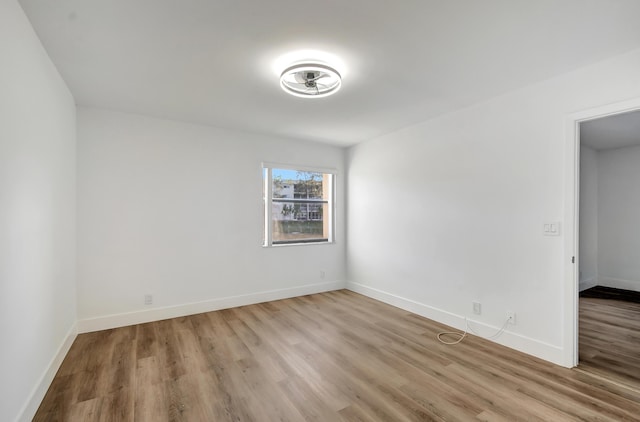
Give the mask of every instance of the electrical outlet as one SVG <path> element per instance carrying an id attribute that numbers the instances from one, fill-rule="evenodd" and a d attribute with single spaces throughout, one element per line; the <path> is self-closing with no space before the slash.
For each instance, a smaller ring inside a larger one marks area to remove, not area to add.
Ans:
<path id="1" fill-rule="evenodd" d="M 479 302 L 472 302 L 473 306 L 473 313 L 477 315 L 480 315 L 481 313 L 481 303 Z"/>
<path id="2" fill-rule="evenodd" d="M 320 277 L 321 279 L 325 279 L 325 276 L 326 274 L 324 270 L 321 270 L 320 273 Z"/>
<path id="3" fill-rule="evenodd" d="M 515 325 L 516 325 L 516 316 L 515 312 L 509 311 L 507 313 L 508 324 Z"/>
<path id="4" fill-rule="evenodd" d="M 144 297 L 144 303 L 145 305 L 149 305 L 153 304 L 153 296 L 149 294 L 145 294 Z"/>

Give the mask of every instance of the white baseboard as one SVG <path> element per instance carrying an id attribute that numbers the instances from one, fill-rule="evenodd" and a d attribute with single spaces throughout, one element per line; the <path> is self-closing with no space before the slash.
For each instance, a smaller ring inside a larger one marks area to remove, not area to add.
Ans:
<path id="1" fill-rule="evenodd" d="M 450 326 L 462 331 L 465 331 L 465 317 L 389 293 L 354 282 L 348 282 L 346 288 L 353 291 L 430 319 Z M 564 352 L 562 348 L 521 335 L 507 330 L 498 338 L 492 341 L 508 347 L 537 357 L 562 366 L 567 366 L 564 360 Z M 502 328 L 493 326 L 477 321 L 471 321 L 476 326 L 482 327 L 482 330 L 495 331 Z"/>
<path id="2" fill-rule="evenodd" d="M 58 370 L 75 339 L 77 335 L 77 325 L 75 322 L 67 333 L 62 343 L 59 347 L 55 355 L 50 362 L 45 371 L 32 391 L 27 401 L 21 410 L 16 422 L 27 422 L 32 420 L 42 401 Z"/>
<path id="3" fill-rule="evenodd" d="M 579 283 L 579 291 L 581 292 L 590 288 L 594 287 L 598 285 L 598 279 L 594 277 L 589 279 L 581 280 Z"/>
<path id="4" fill-rule="evenodd" d="M 602 286 L 626 290 L 640 292 L 640 281 L 627 280 L 614 278 L 610 277 L 599 277 L 598 285 Z"/>
<path id="5" fill-rule="evenodd" d="M 224 309 L 276 300 L 347 288 L 344 281 L 331 282 L 307 285 L 284 289 L 273 290 L 243 295 L 234 296 L 178 305 L 133 312 L 103 316 L 78 321 L 78 332 L 83 333 L 108 329 L 144 323 Z"/>

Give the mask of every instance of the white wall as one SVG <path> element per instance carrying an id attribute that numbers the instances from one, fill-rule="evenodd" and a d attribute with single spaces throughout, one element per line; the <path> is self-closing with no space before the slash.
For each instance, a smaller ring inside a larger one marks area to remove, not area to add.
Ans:
<path id="1" fill-rule="evenodd" d="M 492 333 L 504 323 L 507 310 L 517 313 L 517 326 L 510 326 L 499 342 L 563 365 L 571 365 L 567 358 L 573 339 L 565 338 L 565 305 L 567 301 L 564 238 L 543 236 L 542 228 L 544 221 L 561 221 L 564 216 L 566 161 L 565 156 L 567 117 L 580 111 L 640 96 L 640 51 L 635 51 L 493 99 L 487 102 L 387 135 L 352 148 L 348 160 L 348 263 L 351 288 L 463 329 L 464 316 L 480 322 L 477 328 L 484 334 Z M 472 300 L 483 304 L 482 316 L 472 315 Z"/>
<path id="2" fill-rule="evenodd" d="M 636 291 L 640 291 L 640 146 L 631 147 L 609 150 L 602 150 L 598 152 L 598 182 L 599 186 L 598 207 L 598 249 L 599 253 L 598 268 L 600 285 Z"/>
<path id="3" fill-rule="evenodd" d="M 580 211 L 579 224 L 579 277 L 580 291 L 596 286 L 598 282 L 598 175 L 597 163 L 598 152 L 595 150 L 584 145 L 581 145 L 580 152 L 580 200 L 579 207 Z"/>
<path id="4" fill-rule="evenodd" d="M 344 185 L 344 149 L 321 144 L 307 143 L 90 108 L 78 108 L 78 232 L 78 290 L 80 331 L 91 330 L 230 306 L 340 287 L 345 284 Z M 262 248 L 262 161 L 324 167 L 337 169 L 337 242 L 332 244 Z M 144 306 L 144 294 L 153 294 L 154 306 Z"/>
<path id="5" fill-rule="evenodd" d="M 73 98 L 48 57 L 18 3 L 14 0 L 0 1 L 0 175 L 0 336 L 3 340 L 0 350 L 0 420 L 31 420 L 75 334 L 76 306 L 75 273 L 75 109 Z"/>

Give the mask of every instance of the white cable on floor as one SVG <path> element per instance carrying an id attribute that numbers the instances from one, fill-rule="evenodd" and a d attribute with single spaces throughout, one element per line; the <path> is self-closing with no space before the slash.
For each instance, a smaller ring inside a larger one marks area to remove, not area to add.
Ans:
<path id="1" fill-rule="evenodd" d="M 453 332 L 441 332 L 437 334 L 437 339 L 442 343 L 446 345 L 454 345 L 459 343 L 466 337 L 467 333 L 467 331 L 463 332 L 465 333 Z M 441 339 L 442 338 L 440 337 L 444 335 L 457 335 L 461 337 L 457 340 L 452 342 L 448 342 Z"/>
<path id="2" fill-rule="evenodd" d="M 469 324 L 469 322 L 465 316 L 465 329 L 464 333 L 456 332 L 441 332 L 437 334 L 437 339 L 442 343 L 448 345 L 454 345 L 460 343 L 467 335 L 469 331 L 470 331 L 477 336 L 482 338 L 491 340 L 496 338 L 503 334 L 509 322 L 510 318 L 508 318 L 500 329 L 494 334 L 490 336 L 486 337 L 481 335 L 474 330 Z M 461 337 L 457 341 L 450 342 L 445 341 L 440 337 L 444 335 L 456 335 Z"/>

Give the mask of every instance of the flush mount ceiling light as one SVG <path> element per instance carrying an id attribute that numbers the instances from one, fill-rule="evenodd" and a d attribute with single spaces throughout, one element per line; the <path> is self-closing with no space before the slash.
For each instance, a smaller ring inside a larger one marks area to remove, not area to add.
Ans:
<path id="1" fill-rule="evenodd" d="M 333 68 L 324 64 L 312 63 L 303 63 L 289 67 L 283 71 L 280 77 L 280 84 L 284 91 L 292 95 L 305 98 L 319 98 L 328 96 L 333 94 L 339 90 L 341 86 L 341 75 Z"/>

